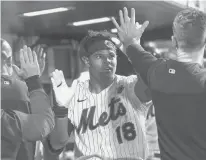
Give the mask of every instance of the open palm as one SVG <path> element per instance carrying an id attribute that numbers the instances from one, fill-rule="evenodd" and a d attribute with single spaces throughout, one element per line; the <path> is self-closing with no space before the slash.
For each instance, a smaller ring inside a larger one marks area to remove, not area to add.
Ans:
<path id="1" fill-rule="evenodd" d="M 57 68 L 52 74 L 51 80 L 52 84 L 56 99 L 56 103 L 57 102 L 59 106 L 63 107 L 67 107 L 68 104 L 71 99 L 72 95 L 73 97 L 74 92 L 72 88 L 67 85 L 65 80 L 63 72 L 61 70 L 57 70 Z"/>
<path id="2" fill-rule="evenodd" d="M 129 18 L 128 13 L 128 11 L 126 7 L 124 7 L 124 15 L 121 9 L 119 12 L 120 21 L 120 25 L 118 24 L 114 18 L 112 20 L 118 31 L 118 34 L 120 39 L 123 44 L 127 46 L 131 44 L 134 40 L 137 41 L 139 41 L 144 31 L 150 22 L 146 21 L 141 25 L 137 22 L 135 22 L 135 10 L 133 7 L 131 10 L 131 18 Z"/>

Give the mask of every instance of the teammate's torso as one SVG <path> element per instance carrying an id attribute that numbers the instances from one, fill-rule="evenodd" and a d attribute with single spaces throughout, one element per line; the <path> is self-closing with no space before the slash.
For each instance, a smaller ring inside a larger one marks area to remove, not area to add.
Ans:
<path id="1" fill-rule="evenodd" d="M 1 109 L 2 109 L 12 117 L 14 115 L 12 111 L 17 110 L 24 113 L 29 114 L 31 113 L 31 109 L 29 105 L 27 104 L 29 103 L 28 90 L 26 83 L 14 77 L 5 76 L 1 76 Z M 1 134 L 2 146 L 1 157 L 4 160 L 4 159 L 15 160 L 23 160 L 21 159 L 33 160 L 34 158 L 34 154 L 33 154 L 35 147 L 35 142 L 23 142 L 22 139 L 17 139 L 15 135 L 20 133 L 14 133 L 12 129 L 11 129 L 16 121 L 14 120 L 13 122 L 5 126 L 2 122 L 1 127 Z M 10 139 L 5 138 L 10 136 Z M 6 135 L 8 136 L 3 136 Z"/>
<path id="2" fill-rule="evenodd" d="M 141 104 L 139 100 L 135 95 L 133 90 L 129 88 L 127 83 L 125 79 L 127 77 L 117 76 L 113 84 L 98 94 L 94 94 L 89 91 L 89 81 L 79 84 L 76 90 L 76 95 L 73 99 L 74 106 L 73 115 L 73 122 L 76 128 L 76 134 L 75 138 L 76 144 L 80 151 L 85 155 L 90 155 L 95 153 L 100 155 L 104 157 L 115 159 L 116 158 L 129 157 L 136 158 L 138 157 L 145 158 L 147 150 L 147 146 L 145 138 L 145 111 Z"/>
<path id="3" fill-rule="evenodd" d="M 202 68 L 196 64 L 188 64 L 170 60 L 164 64 L 158 66 L 150 75 L 150 79 L 152 91 L 153 101 L 155 108 L 156 119 L 158 127 L 159 137 L 159 141 L 162 158 L 164 160 L 176 159 L 179 160 L 185 159 L 186 160 L 191 160 L 196 159 L 201 160 L 206 159 L 206 129 L 205 125 L 206 117 L 205 115 L 206 111 L 206 69 Z"/>
<path id="4" fill-rule="evenodd" d="M 1 96 L 2 100 L 16 100 L 29 101 L 28 94 L 28 89 L 25 82 L 22 81 L 12 77 L 6 76 L 1 76 L 1 92 L 2 92 Z"/>

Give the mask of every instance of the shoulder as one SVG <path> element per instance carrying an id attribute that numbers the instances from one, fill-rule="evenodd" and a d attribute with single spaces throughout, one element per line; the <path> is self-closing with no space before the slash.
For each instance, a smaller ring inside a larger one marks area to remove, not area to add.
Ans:
<path id="1" fill-rule="evenodd" d="M 28 90 L 27 86 L 25 82 L 17 79 L 15 78 L 2 76 L 1 83 L 2 95 L 2 99 L 8 99 L 17 100 L 21 100 L 28 101 Z"/>
<path id="2" fill-rule="evenodd" d="M 116 75 L 116 80 L 118 84 L 130 85 L 135 84 L 136 84 L 136 83 L 138 80 L 138 76 L 136 75 L 124 76 Z"/>
<path id="3" fill-rule="evenodd" d="M 82 80 L 78 79 L 75 79 L 72 84 L 72 89 L 76 91 L 81 89 L 85 89 L 88 88 L 89 84 L 89 80 L 84 80 L 80 79 Z"/>

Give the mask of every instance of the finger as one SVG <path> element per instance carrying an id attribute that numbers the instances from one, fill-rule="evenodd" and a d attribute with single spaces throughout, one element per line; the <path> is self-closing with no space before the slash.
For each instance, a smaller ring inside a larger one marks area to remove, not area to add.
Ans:
<path id="1" fill-rule="evenodd" d="M 137 27 L 140 25 L 139 22 L 137 22 L 135 23 Z"/>
<path id="2" fill-rule="evenodd" d="M 61 77 L 62 81 L 61 79 L 62 82 L 66 82 L 65 79 L 63 71 L 60 71 L 61 75 L 62 79 Z"/>
<path id="3" fill-rule="evenodd" d="M 39 53 L 41 48 L 41 46 L 39 44 L 37 47 L 36 53 Z"/>
<path id="4" fill-rule="evenodd" d="M 43 59 L 46 59 L 46 53 L 43 53 Z"/>
<path id="5" fill-rule="evenodd" d="M 121 29 L 119 25 L 115 19 L 116 18 L 112 17 L 112 21 L 115 26 L 116 27 L 119 32 Z"/>
<path id="6" fill-rule="evenodd" d="M 38 44 L 37 46 L 34 46 L 36 47 L 32 50 L 35 51 L 37 55 L 37 59 L 39 59 L 39 48 L 40 48 Z"/>
<path id="7" fill-rule="evenodd" d="M 125 23 L 128 23 L 130 19 L 128 16 L 128 11 L 126 7 L 124 7 L 123 11 L 124 9 L 124 17 Z"/>
<path id="8" fill-rule="evenodd" d="M 55 83 L 56 86 L 58 79 L 55 71 L 53 72 L 52 73 L 52 77 Z"/>
<path id="9" fill-rule="evenodd" d="M 51 74 L 50 72 L 50 75 L 53 79 L 54 75 L 54 70 Z"/>
<path id="10" fill-rule="evenodd" d="M 60 69 L 59 74 L 61 77 L 64 77 L 63 71 L 61 70 Z"/>
<path id="11" fill-rule="evenodd" d="M 23 54 L 25 63 L 29 62 L 29 59 L 27 51 L 27 47 L 26 44 L 23 48 Z"/>
<path id="12" fill-rule="evenodd" d="M 33 61 L 33 57 L 32 52 L 30 47 L 27 47 L 27 53 L 29 60 L 30 63 L 33 63 L 34 59 Z"/>
<path id="13" fill-rule="evenodd" d="M 21 67 L 25 65 L 24 54 L 24 53 L 23 49 L 20 49 L 20 61 Z"/>
<path id="14" fill-rule="evenodd" d="M 56 83 L 57 80 L 58 82 L 59 77 L 58 74 L 58 70 L 56 68 L 55 70 L 52 75 L 53 75 L 53 77 Z"/>
<path id="15" fill-rule="evenodd" d="M 140 28 L 140 29 L 142 32 L 142 34 L 147 27 L 149 25 L 149 21 L 145 21 Z"/>
<path id="16" fill-rule="evenodd" d="M 131 10 L 131 20 L 130 18 L 131 23 L 135 24 L 135 9 L 133 7 Z"/>
<path id="17" fill-rule="evenodd" d="M 53 88 L 54 89 L 58 88 L 57 87 L 55 81 L 53 77 L 51 77 L 51 80 Z"/>
<path id="18" fill-rule="evenodd" d="M 40 48 L 40 54 L 39 55 L 42 60 L 43 57 L 43 48 Z"/>
<path id="19" fill-rule="evenodd" d="M 37 63 L 38 64 L 37 56 L 35 51 L 32 51 L 33 61 L 33 63 Z"/>
<path id="20" fill-rule="evenodd" d="M 120 21 L 120 25 L 122 26 L 126 25 L 125 24 L 123 16 L 122 10 L 120 10 L 119 13 Z"/>
<path id="21" fill-rule="evenodd" d="M 20 68 L 14 64 L 12 66 L 15 71 L 15 72 L 19 72 L 20 70 Z"/>

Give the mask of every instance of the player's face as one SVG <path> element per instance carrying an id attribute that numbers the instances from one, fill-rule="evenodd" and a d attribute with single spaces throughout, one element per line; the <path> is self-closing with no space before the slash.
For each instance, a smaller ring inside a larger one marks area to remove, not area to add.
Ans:
<path id="1" fill-rule="evenodd" d="M 116 52 L 115 52 L 112 50 L 101 50 L 103 51 L 99 51 L 93 54 L 89 57 L 89 66 L 90 72 L 91 72 L 107 76 L 112 76 L 114 75 L 116 71 L 117 61 L 117 57 Z"/>

